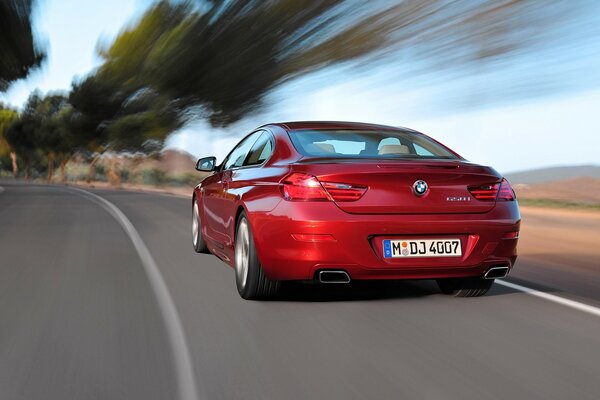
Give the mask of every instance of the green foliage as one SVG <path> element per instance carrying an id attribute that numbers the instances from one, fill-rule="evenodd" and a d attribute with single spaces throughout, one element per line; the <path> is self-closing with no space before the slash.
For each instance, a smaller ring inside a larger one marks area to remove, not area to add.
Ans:
<path id="1" fill-rule="evenodd" d="M 278 86 L 292 79 L 338 64 L 380 61 L 398 50 L 422 71 L 436 71 L 453 68 L 459 74 L 469 73 L 466 67 L 520 54 L 550 39 L 551 27 L 574 9 L 568 1 L 559 1 L 551 7 L 541 7 L 536 2 L 483 0 L 478 2 L 355 0 L 162 0 L 152 4 L 141 18 L 125 28 L 113 42 L 100 44 L 97 51 L 104 62 L 83 79 L 75 81 L 68 96 L 32 94 L 25 107 L 21 118 L 7 126 L 6 141 L 27 160 L 39 152 L 51 157 L 66 157 L 81 148 L 94 156 L 106 151 L 151 154 L 160 150 L 169 134 L 193 117 L 207 118 L 214 126 L 225 126 L 235 122 L 263 106 L 265 96 Z M 33 43 L 30 22 L 32 0 L 1 0 L 0 5 L 0 87 L 21 76 L 40 63 L 42 56 Z M 157 182 L 164 178 L 157 175 L 149 179 Z M 8 148 L 0 143 L 0 155 Z"/>
<path id="2" fill-rule="evenodd" d="M 359 2 L 334 0 L 316 1 L 303 0 L 247 1 L 218 2 L 204 14 L 197 12 L 192 14 L 174 29 L 164 35 L 152 51 L 142 70 L 150 85 L 178 100 L 186 107 L 200 107 L 213 125 L 222 126 L 235 122 L 260 106 L 265 95 L 276 86 L 289 79 L 338 63 L 365 56 L 381 48 L 389 31 L 377 29 L 378 25 L 366 26 L 356 15 L 364 15 L 366 7 Z M 361 33 L 346 39 L 352 31 Z"/>
<path id="3" fill-rule="evenodd" d="M 105 176 L 107 172 L 107 171 L 104 165 L 102 164 L 97 164 L 95 168 L 95 170 L 98 175 Z"/>
<path id="4" fill-rule="evenodd" d="M 100 46 L 99 53 L 105 61 L 95 72 L 74 85 L 70 100 L 80 116 L 85 131 L 93 136 L 98 147 L 135 152 L 151 152 L 161 145 L 167 136 L 190 116 L 190 110 L 209 118 L 214 125 L 226 125 L 238 120 L 261 105 L 264 97 L 270 90 L 287 79 L 336 63 L 356 58 L 372 52 L 384 44 L 385 31 L 370 29 L 355 18 L 347 18 L 348 11 L 364 9 L 360 5 L 337 0 L 315 1 L 282 0 L 271 2 L 239 0 L 206 2 L 199 8 L 192 2 L 159 2 L 150 8 L 139 21 L 122 32 L 113 43 Z M 334 23 L 347 27 L 334 31 L 328 28 Z M 353 31 L 353 40 L 341 40 Z"/>
<path id="5" fill-rule="evenodd" d="M 201 180 L 197 172 L 188 172 L 175 175 L 169 174 L 162 169 L 156 168 L 151 168 L 134 171 L 120 170 L 120 176 L 122 181 L 132 184 L 138 184 L 156 186 L 170 186 L 193 187 Z"/>
<path id="6" fill-rule="evenodd" d="M 142 171 L 142 181 L 141 183 L 149 185 L 163 186 L 168 182 L 168 178 L 166 172 L 162 170 L 157 168 Z"/>
<path id="7" fill-rule="evenodd" d="M 487 1 L 450 3 L 438 0 L 400 2 L 343 0 L 235 0 L 203 2 L 161 1 L 150 8 L 139 21 L 122 32 L 112 44 L 101 46 L 100 53 L 105 61 L 96 74 L 112 81 L 126 97 L 142 88 L 151 89 L 172 100 L 181 118 L 193 110 L 208 118 L 214 126 L 223 126 L 235 122 L 262 106 L 265 95 L 284 82 L 332 65 L 357 60 L 375 62 L 396 51 L 409 48 L 410 61 L 429 71 L 453 68 L 464 74 L 464 66 L 515 55 L 550 38 L 547 28 L 560 21 L 572 9 L 565 0 L 552 7 L 541 7 L 533 2 Z"/>
<path id="8" fill-rule="evenodd" d="M 173 185 L 177 186 L 192 187 L 198 184 L 201 179 L 198 172 L 194 171 L 195 172 L 188 172 L 172 177 L 171 182 Z"/>
<path id="9" fill-rule="evenodd" d="M 6 127 L 4 136 L 8 145 L 16 152 L 30 174 L 33 162 L 38 163 L 47 157 L 48 168 L 53 168 L 54 160 L 68 158 L 75 152 L 79 144 L 73 124 L 73 108 L 69 105 L 67 96 L 62 94 L 50 94 L 42 97 L 38 92 L 33 92 L 25 104 L 22 114 L 17 118 L 13 118 L 17 115 L 13 112 L 11 121 Z M 0 122 L 3 114 L 0 111 Z"/>
<path id="10" fill-rule="evenodd" d="M 28 175 L 31 175 L 32 164 L 39 159 L 38 149 L 36 139 L 39 125 L 37 119 L 31 115 L 23 115 L 22 117 L 14 121 L 8 128 L 5 134 L 6 140 L 12 149 L 19 155 L 19 160 L 25 165 L 23 165 Z"/>
<path id="11" fill-rule="evenodd" d="M 8 143 L 5 138 L 5 133 L 10 125 L 18 118 L 18 114 L 16 110 L 6 107 L 0 103 L 0 157 L 5 157 L 10 151 L 10 147 Z"/>
<path id="12" fill-rule="evenodd" d="M 45 53 L 37 47 L 34 41 L 31 22 L 32 6 L 33 0 L 0 0 L 0 92 L 5 91 L 10 83 L 18 79 L 24 78 L 29 74 L 30 70 L 39 66 L 45 57 Z"/>
<path id="13" fill-rule="evenodd" d="M 89 151 L 108 150 L 151 153 L 160 150 L 167 136 L 181 125 L 176 102 L 153 89 L 146 81 L 142 73 L 142 67 L 159 38 L 179 24 L 185 17 L 189 7 L 183 5 L 179 6 L 166 3 L 160 3 L 145 15 L 135 28 L 123 31 L 110 47 L 98 49 L 105 62 L 98 70 L 81 81 L 73 84 L 70 101 L 75 109 L 78 128 L 86 138 Z"/>

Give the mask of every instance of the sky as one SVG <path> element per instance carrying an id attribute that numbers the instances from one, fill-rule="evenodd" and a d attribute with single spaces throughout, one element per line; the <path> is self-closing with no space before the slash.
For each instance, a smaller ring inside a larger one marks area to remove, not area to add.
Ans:
<path id="1" fill-rule="evenodd" d="M 559 165 L 599 164 L 600 134 L 600 47 L 596 36 L 589 35 L 577 42 L 565 32 L 564 50 L 550 54 L 552 63 L 541 55 L 527 60 L 527 64 L 504 66 L 501 72 L 492 69 L 464 79 L 445 80 L 443 76 L 425 76 L 414 77 L 398 74 L 394 64 L 371 69 L 353 69 L 343 68 L 328 70 L 293 81 L 275 90 L 266 100 L 268 108 L 225 129 L 214 129 L 201 120 L 189 125 L 169 138 L 168 147 L 182 149 L 197 157 L 212 155 L 222 159 L 238 140 L 256 127 L 270 122 L 300 120 L 337 120 L 371 122 L 397 126 L 406 126 L 426 133 L 447 145 L 469 160 L 494 167 L 502 173 Z M 36 30 L 48 47 L 49 56 L 44 68 L 12 86 L 6 94 L 0 94 L 0 100 L 19 106 L 25 101 L 31 91 L 38 88 L 43 92 L 54 90 L 68 90 L 74 77 L 83 76 L 101 63 L 95 54 L 99 40 L 110 42 L 127 23 L 140 16 L 151 1 L 147 0 L 48 0 L 41 3 L 35 19 Z M 543 96 L 506 92 L 517 82 L 540 80 L 546 90 Z M 591 26 L 600 26 L 600 17 L 586 21 Z"/>
<path id="2" fill-rule="evenodd" d="M 20 107 L 26 100 L 30 93 L 37 88 L 44 92 L 55 90 L 68 90 L 75 76 L 84 76 L 102 62 L 96 55 L 96 48 L 99 40 L 111 40 L 133 18 L 142 14 L 145 6 L 151 2 L 146 0 L 38 0 L 34 18 L 34 29 L 41 43 L 47 45 L 48 58 L 43 68 L 31 74 L 27 79 L 18 81 L 4 94 L 0 93 L 0 99 Z"/>

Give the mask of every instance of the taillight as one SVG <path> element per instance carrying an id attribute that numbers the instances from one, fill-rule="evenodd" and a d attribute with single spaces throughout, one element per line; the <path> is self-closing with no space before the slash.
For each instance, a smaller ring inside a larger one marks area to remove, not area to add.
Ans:
<path id="1" fill-rule="evenodd" d="M 490 184 L 478 186 L 471 186 L 468 188 L 470 193 L 472 194 L 474 198 L 478 200 L 489 201 L 494 201 L 497 197 L 500 184 L 496 183 L 497 184 Z"/>
<path id="2" fill-rule="evenodd" d="M 285 177 L 281 182 L 281 190 L 283 195 L 286 200 L 295 201 L 329 201 L 331 200 L 319 181 L 314 176 L 302 173 L 293 173 Z"/>
<path id="3" fill-rule="evenodd" d="M 512 188 L 509 183 L 506 179 L 503 179 L 501 183 L 499 192 L 498 196 L 498 200 L 505 201 L 512 201 L 516 200 L 516 196 L 513 189 Z"/>
<path id="4" fill-rule="evenodd" d="M 315 177 L 311 175 L 302 173 L 292 173 L 284 178 L 281 182 L 281 189 L 284 199 L 291 201 L 334 201 L 338 202 L 355 201 L 361 198 L 367 190 L 367 187 L 335 182 L 321 182 Z"/>
<path id="5" fill-rule="evenodd" d="M 506 179 L 502 179 L 500 183 L 489 184 L 478 186 L 472 186 L 468 187 L 469 192 L 478 200 L 487 201 L 492 201 L 496 200 L 501 201 L 514 201 L 516 196 L 510 185 Z"/>
<path id="6" fill-rule="evenodd" d="M 322 182 L 322 185 L 333 199 L 335 201 L 343 202 L 344 201 L 355 201 L 361 198 L 367 190 L 367 187 L 340 183 L 326 182 Z"/>

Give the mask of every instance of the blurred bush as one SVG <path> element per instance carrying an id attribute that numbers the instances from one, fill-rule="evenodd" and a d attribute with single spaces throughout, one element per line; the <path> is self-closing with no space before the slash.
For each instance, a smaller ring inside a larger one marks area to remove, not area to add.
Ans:
<path id="1" fill-rule="evenodd" d="M 166 172 L 158 168 L 154 168 L 149 170 L 142 170 L 142 184 L 149 185 L 159 186 L 163 186 L 167 184 L 168 180 Z"/>

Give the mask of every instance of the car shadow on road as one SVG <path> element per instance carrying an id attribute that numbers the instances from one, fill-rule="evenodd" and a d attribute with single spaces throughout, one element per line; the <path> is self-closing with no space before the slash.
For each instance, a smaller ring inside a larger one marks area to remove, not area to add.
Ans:
<path id="1" fill-rule="evenodd" d="M 401 281 L 355 281 L 348 284 L 289 283 L 285 284 L 278 295 L 272 298 L 273 301 L 320 302 L 354 301 L 421 298 L 431 296 L 443 296 L 434 280 L 403 280 Z M 518 291 L 503 286 L 495 285 L 485 297 L 510 294 Z"/>

